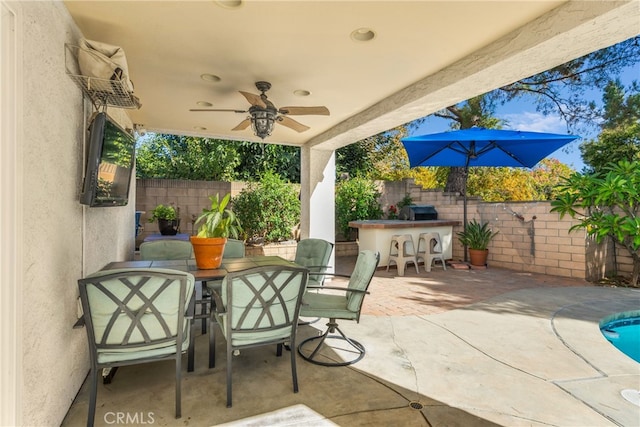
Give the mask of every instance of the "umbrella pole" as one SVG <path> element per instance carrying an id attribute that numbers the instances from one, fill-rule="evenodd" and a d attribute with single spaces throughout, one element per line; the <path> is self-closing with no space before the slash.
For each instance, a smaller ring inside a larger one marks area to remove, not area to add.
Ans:
<path id="1" fill-rule="evenodd" d="M 463 229 L 466 235 L 467 227 L 467 183 L 470 158 L 468 154 L 467 156 L 465 167 L 465 172 L 463 188 Z M 464 251 L 464 262 L 466 263 L 468 260 L 468 248 L 466 244 L 463 245 Z"/>
<path id="2" fill-rule="evenodd" d="M 467 226 L 467 200 L 466 187 L 466 183 L 465 181 L 465 186 L 463 200 L 463 229 L 466 234 Z M 466 243 L 464 246 L 464 262 L 466 263 L 468 260 L 468 249 Z"/>

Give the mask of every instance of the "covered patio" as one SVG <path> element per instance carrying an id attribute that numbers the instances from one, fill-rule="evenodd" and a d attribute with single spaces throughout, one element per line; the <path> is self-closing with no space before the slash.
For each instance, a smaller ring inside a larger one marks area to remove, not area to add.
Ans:
<path id="1" fill-rule="evenodd" d="M 327 106 L 331 116 L 305 116 L 299 120 L 311 129 L 302 133 L 280 126 L 264 142 L 299 146 L 301 150 L 302 236 L 334 240 L 335 149 L 639 34 L 640 7 L 637 1 L 471 1 L 467 2 L 429 1 L 282 2 L 272 1 L 0 1 L 0 262 L 0 369 L 1 373 L 0 425 L 60 425 L 70 409 L 67 424 L 83 419 L 82 392 L 72 407 L 89 369 L 85 330 L 71 328 L 79 316 L 77 280 L 113 262 L 134 258 L 135 191 L 130 193 L 128 206 L 92 209 L 79 203 L 87 152 L 86 130 L 95 108 L 66 72 L 65 45 L 77 45 L 82 37 L 124 47 L 141 109 L 108 108 L 108 113 L 124 128 L 231 139 L 259 141 L 248 129 L 241 134 L 230 130 L 245 117 L 229 113 L 190 113 L 202 101 L 222 110 L 248 107 L 239 90 L 254 92 L 255 81 L 272 82 L 269 97 L 280 106 Z M 364 372 L 369 363 L 381 365 L 372 382 L 393 381 L 405 391 L 377 396 L 378 408 L 405 407 L 418 393 L 426 402 L 490 420 L 486 407 L 474 411 L 484 396 L 468 375 L 455 376 L 469 367 L 466 350 L 484 360 L 474 337 L 495 337 L 486 318 L 467 326 L 469 348 L 443 347 L 433 339 L 441 328 L 424 319 L 442 318 L 442 325 L 452 323 L 445 317 L 456 310 L 424 316 L 367 316 L 360 325 L 375 328 L 370 331 L 347 324 L 371 349 L 366 359 L 345 373 Z M 300 371 L 302 394 L 278 393 L 285 400 L 260 406 L 253 387 L 243 387 L 238 374 L 238 406 L 230 411 L 220 410 L 207 399 L 219 391 L 202 368 L 185 380 L 185 389 L 194 394 L 180 421 L 162 414 L 162 422 L 179 424 L 229 421 L 289 406 L 302 400 L 328 419 L 356 408 L 347 398 L 327 402 L 328 388 L 313 393 L 314 374 L 334 377 L 338 371 L 305 367 Z M 117 384 L 130 384 L 130 394 L 118 394 L 117 410 L 145 411 L 130 396 L 144 396 L 147 403 L 166 410 L 165 392 L 152 366 L 140 377 L 122 374 Z M 558 365 L 560 371 L 524 376 L 548 387 L 551 381 L 598 377 L 609 368 L 589 369 L 573 351 L 560 351 L 573 362 Z M 560 297 L 550 296 L 537 308 L 515 315 L 516 320 L 536 323 L 564 306 Z M 512 414 L 510 381 L 503 381 L 494 388 L 496 414 Z M 376 344 L 376 336 L 398 341 L 402 333 L 409 341 L 398 348 L 412 355 L 410 365 L 390 342 Z M 349 393 L 360 399 L 359 414 L 365 420 L 373 400 L 366 394 Z M 591 425 L 610 421 L 582 402 Z M 400 306 L 422 295 L 421 288 L 411 288 Z M 569 296 L 566 301 L 598 300 L 599 295 Z M 477 370 L 491 376 L 494 358 Z M 398 372 L 412 373 L 402 382 L 388 377 Z M 531 353 L 525 345 L 510 349 L 514 355 Z M 538 362 L 549 353 L 543 350 L 531 365 L 556 367 Z M 523 419 L 533 418 L 529 410 L 515 405 Z M 417 331 L 428 331 L 418 349 Z M 139 393 L 140 380 L 146 381 L 145 388 L 154 393 Z M 357 415 L 344 424 L 366 423 Z M 446 397 L 451 388 L 460 393 L 459 398 Z M 100 393 L 100 404 L 108 405 L 108 395 Z M 399 332 L 374 335 L 377 329 L 393 330 Z M 446 363 L 437 363 L 429 357 L 446 357 Z M 407 319 L 420 322 L 416 326 L 403 324 Z M 462 274 L 447 271 L 447 278 Z M 203 380 L 192 388 L 186 383 Z"/>
<path id="2" fill-rule="evenodd" d="M 640 409 L 620 396 L 623 389 L 636 389 L 640 378 L 637 363 L 614 348 L 600 333 L 598 322 L 609 313 L 635 309 L 640 305 L 640 295 L 637 290 L 594 286 L 579 280 L 492 268 L 485 270 L 432 270 L 430 274 L 410 272 L 403 278 L 379 269 L 370 287 L 371 294 L 366 297 L 360 324 L 344 321 L 339 324 L 347 334 L 363 343 L 368 351 L 364 359 L 351 367 L 328 368 L 298 361 L 299 393 L 293 394 L 287 354 L 277 359 L 274 347 L 243 351 L 233 362 L 234 407 L 225 408 L 225 352 L 222 338 L 217 349 L 218 365 L 210 371 L 207 367 L 207 336 L 197 336 L 196 371 L 183 375 L 183 418 L 173 418 L 173 364 L 168 362 L 121 368 L 111 384 L 99 386 L 96 425 L 107 425 L 121 413 L 153 425 L 220 425 L 367 425 L 439 426 L 548 425 L 576 426 L 637 425 Z M 84 385 L 62 425 L 75 426 L 85 423 L 89 396 Z M 324 326 L 324 320 L 298 329 L 302 339 L 315 333 Z M 352 266 L 352 258 L 338 259 L 337 267 L 346 274 Z"/>

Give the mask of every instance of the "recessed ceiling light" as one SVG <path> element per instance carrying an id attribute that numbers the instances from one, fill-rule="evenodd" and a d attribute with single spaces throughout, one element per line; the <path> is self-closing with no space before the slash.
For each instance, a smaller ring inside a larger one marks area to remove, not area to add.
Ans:
<path id="1" fill-rule="evenodd" d="M 311 93 L 310 91 L 298 89 L 293 92 L 295 96 L 305 97 L 310 95 Z"/>
<path id="2" fill-rule="evenodd" d="M 374 39 L 376 35 L 374 31 L 368 28 L 360 28 L 353 31 L 350 36 L 353 40 L 362 42 L 367 41 Z"/>
<path id="3" fill-rule="evenodd" d="M 194 126 L 193 128 L 194 130 L 203 131 L 208 129 L 205 127 L 198 126 Z"/>
<path id="4" fill-rule="evenodd" d="M 242 0 L 216 0 L 215 3 L 222 7 L 229 9 L 234 9 L 240 7 L 242 4 Z"/>
<path id="5" fill-rule="evenodd" d="M 200 76 L 202 80 L 214 82 L 218 82 L 222 79 L 219 76 L 211 74 L 203 74 Z"/>
<path id="6" fill-rule="evenodd" d="M 204 101 L 198 101 L 196 104 L 203 107 L 212 107 L 213 105 L 212 103 Z"/>

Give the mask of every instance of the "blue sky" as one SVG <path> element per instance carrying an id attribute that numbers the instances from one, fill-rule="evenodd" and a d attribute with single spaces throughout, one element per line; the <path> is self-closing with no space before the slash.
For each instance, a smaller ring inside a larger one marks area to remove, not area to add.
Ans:
<path id="1" fill-rule="evenodd" d="M 566 134 L 567 130 L 566 124 L 556 115 L 544 115 L 536 111 L 535 104 L 531 101 L 518 100 L 496 108 L 496 117 L 507 120 L 509 124 L 504 128 L 517 130 Z M 550 158 L 555 158 L 579 171 L 584 167 L 578 146 L 585 140 L 596 139 L 598 132 L 596 128 L 588 134 L 580 134 L 581 138 L 548 156 Z M 433 117 L 429 117 L 421 127 L 412 133 L 412 135 L 419 135 L 446 131 L 450 130 L 449 125 L 450 121 Z M 628 86 L 632 80 L 640 80 L 640 63 L 632 67 L 627 68 L 619 77 L 623 85 Z M 602 105 L 602 92 L 595 92 L 592 99 L 600 106 Z"/>

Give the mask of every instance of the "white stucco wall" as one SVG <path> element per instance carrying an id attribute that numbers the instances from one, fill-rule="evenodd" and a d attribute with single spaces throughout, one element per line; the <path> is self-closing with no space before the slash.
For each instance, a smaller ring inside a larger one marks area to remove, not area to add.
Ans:
<path id="1" fill-rule="evenodd" d="M 22 195 L 24 216 L 22 220 L 23 233 L 22 276 L 25 282 L 16 284 L 23 289 L 22 347 L 22 404 L 21 421 L 23 425 L 59 425 L 88 373 L 88 359 L 85 329 L 71 329 L 77 317 L 77 279 L 102 267 L 111 260 L 132 259 L 134 242 L 134 190 L 130 196 L 129 206 L 114 208 L 88 208 L 79 204 L 78 197 L 82 182 L 86 121 L 91 109 L 79 89 L 65 73 L 64 44 L 77 42 L 80 35 L 63 4 L 56 1 L 38 2 L 10 2 L 23 23 L 18 36 L 22 41 L 22 102 L 24 106 L 23 124 Z M 126 127 L 132 127 L 126 116 L 119 111 L 107 111 Z"/>

